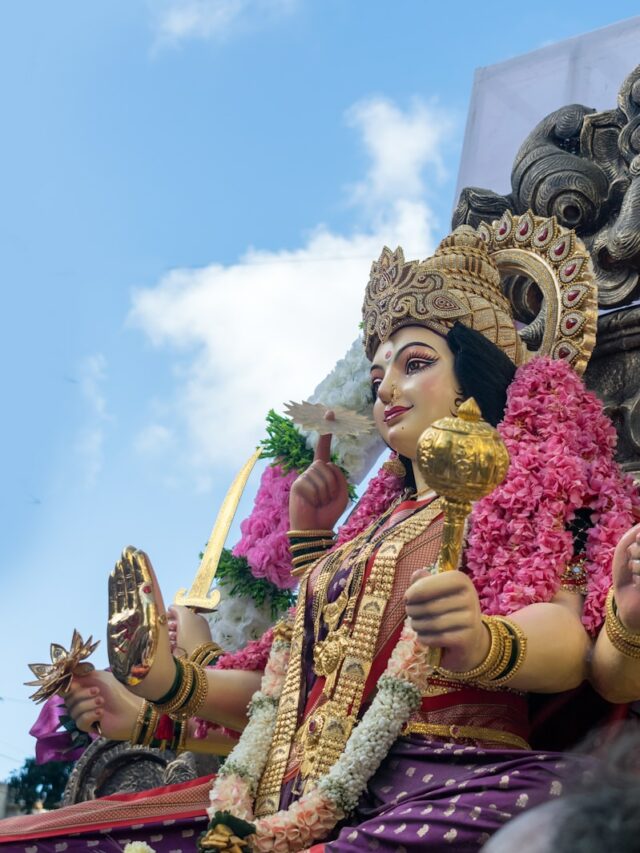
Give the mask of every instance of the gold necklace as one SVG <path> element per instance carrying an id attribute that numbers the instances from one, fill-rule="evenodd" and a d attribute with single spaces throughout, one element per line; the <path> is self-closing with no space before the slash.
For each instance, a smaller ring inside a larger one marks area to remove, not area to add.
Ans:
<path id="1" fill-rule="evenodd" d="M 393 587 L 396 563 L 404 546 L 427 529 L 442 510 L 442 501 L 437 499 L 384 533 L 375 558 L 371 574 L 367 580 L 352 627 L 345 638 L 347 654 L 338 669 L 332 697 L 318 708 L 298 727 L 299 704 L 303 673 L 304 625 L 305 605 L 311 566 L 302 580 L 293 632 L 290 660 L 280 701 L 267 763 L 258 787 L 254 814 L 258 817 L 276 812 L 279 806 L 281 787 L 294 739 L 300 751 L 301 780 L 305 787 L 325 774 L 341 754 L 359 714 L 366 678 L 372 662 L 385 607 Z"/>

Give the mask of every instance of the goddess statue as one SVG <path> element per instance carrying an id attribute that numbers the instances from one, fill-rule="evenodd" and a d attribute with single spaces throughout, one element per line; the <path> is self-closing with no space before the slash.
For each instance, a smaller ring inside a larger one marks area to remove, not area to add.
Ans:
<path id="1" fill-rule="evenodd" d="M 330 461 L 330 435 L 320 437 L 314 463 L 292 485 L 289 542 L 300 584 L 297 608 L 268 635 L 269 656 L 257 670 L 206 668 L 208 648 L 202 621 L 187 609 L 166 610 L 151 564 L 143 552 L 126 548 L 111 577 L 108 640 L 112 671 L 75 677 L 66 702 L 81 731 L 98 724 L 107 737 L 149 743 L 154 735 L 202 749 L 236 744 L 207 795 L 211 825 L 199 840 L 201 850 L 346 852 L 357 851 L 477 850 L 511 817 L 561 794 L 567 757 L 561 752 L 531 750 L 530 696 L 572 691 L 589 678 L 602 696 L 618 704 L 640 698 L 640 528 L 635 527 L 640 500 L 634 481 L 621 475 L 614 461 L 615 431 L 579 378 L 595 342 L 596 299 L 589 256 L 577 236 L 550 219 L 506 213 L 493 225 L 461 226 L 426 261 L 410 262 L 386 248 L 372 267 L 363 305 L 363 339 L 369 360 L 375 425 L 394 454 L 390 470 L 379 476 L 336 540 L 334 527 L 347 505 L 347 485 L 341 470 Z M 443 500 L 430 488 L 419 463 L 420 438 L 427 427 L 458 412 L 467 418 L 472 396 L 486 421 L 497 427 L 511 457 L 506 480 L 472 507 L 459 571 L 434 573 L 443 534 Z M 117 802 L 80 804 L 41 819 L 24 818 L 0 828 L 0 844 L 39 845 L 37 839 L 67 833 L 68 850 L 87 846 L 106 828 L 113 843 L 145 838 L 157 851 L 192 849 L 207 783 Z M 532 277 L 544 294 L 544 330 L 532 337 L 517 327 L 500 282 L 506 274 Z M 172 640 L 186 651 L 187 657 L 172 656 Z M 542 340 L 535 353 L 525 343 Z"/>

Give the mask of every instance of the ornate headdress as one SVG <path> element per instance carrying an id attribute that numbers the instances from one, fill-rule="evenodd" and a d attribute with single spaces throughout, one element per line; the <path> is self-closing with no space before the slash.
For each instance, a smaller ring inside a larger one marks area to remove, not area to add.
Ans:
<path id="1" fill-rule="evenodd" d="M 533 216 L 530 211 L 516 218 L 509 211 L 491 225 L 482 222 L 477 230 L 467 225 L 461 226 L 441 242 L 433 257 L 423 261 L 405 261 L 401 247 L 394 252 L 385 247 L 378 261 L 373 264 L 363 307 L 364 342 L 367 355 L 371 359 L 377 346 L 402 326 L 418 324 L 444 335 L 459 321 L 481 333 L 504 351 L 516 365 L 521 365 L 535 355 L 547 355 L 566 361 L 579 373 L 583 373 L 594 346 L 597 315 L 597 293 L 589 253 L 574 232 L 561 227 L 554 217 L 547 219 Z M 518 304 L 523 282 L 533 280 L 541 293 L 541 303 L 534 319 L 535 306 Z"/>

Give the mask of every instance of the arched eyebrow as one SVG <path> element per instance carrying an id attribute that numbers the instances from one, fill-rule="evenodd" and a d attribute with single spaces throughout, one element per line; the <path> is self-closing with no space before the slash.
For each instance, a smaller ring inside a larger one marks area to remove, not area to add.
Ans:
<path id="1" fill-rule="evenodd" d="M 420 341 L 414 341 L 406 344 L 401 347 L 396 354 L 394 358 L 394 363 L 399 357 L 403 351 L 410 347 L 417 346 L 429 349 L 433 351 L 437 355 L 439 355 L 438 351 L 432 346 L 424 342 Z M 370 373 L 377 369 L 380 370 L 384 370 L 383 366 L 376 364 L 371 364 Z"/>

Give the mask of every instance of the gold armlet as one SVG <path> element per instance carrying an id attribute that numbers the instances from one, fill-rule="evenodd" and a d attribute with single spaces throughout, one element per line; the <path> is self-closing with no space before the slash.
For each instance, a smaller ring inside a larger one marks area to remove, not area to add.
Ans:
<path id="1" fill-rule="evenodd" d="M 189 656 L 190 661 L 201 666 L 207 666 L 221 656 L 225 654 L 224 649 L 214 642 L 210 641 L 199 644 Z"/>
<path id="2" fill-rule="evenodd" d="M 461 682 L 493 687 L 502 686 L 512 679 L 521 666 L 526 656 L 526 638 L 521 628 L 513 622 L 503 617 L 483 616 L 482 620 L 490 634 L 490 647 L 485 659 L 477 666 L 471 670 L 464 672 L 449 671 L 441 668 L 438 671 L 441 676 Z"/>
<path id="3" fill-rule="evenodd" d="M 626 657 L 635 658 L 640 658 L 640 633 L 633 633 L 626 628 L 618 617 L 613 588 L 611 588 L 607 596 L 606 603 L 606 609 L 605 626 L 607 635 L 612 645 Z"/>

